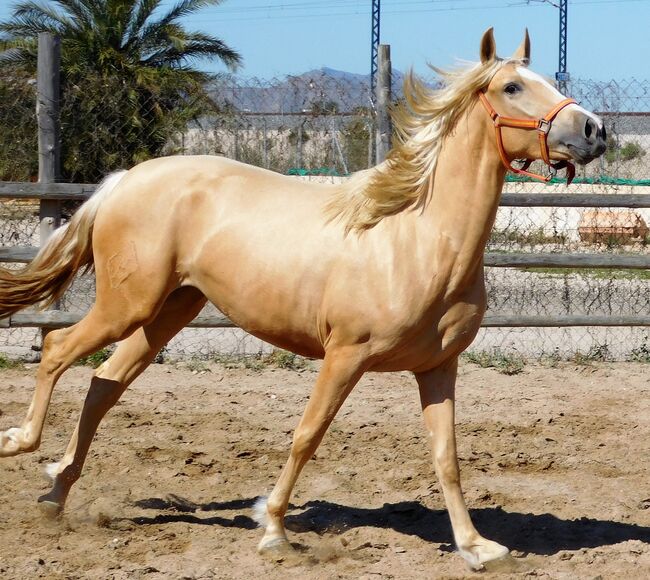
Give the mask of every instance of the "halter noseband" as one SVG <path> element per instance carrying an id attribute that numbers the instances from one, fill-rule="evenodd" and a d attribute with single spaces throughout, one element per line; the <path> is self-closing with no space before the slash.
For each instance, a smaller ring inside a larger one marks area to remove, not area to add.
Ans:
<path id="1" fill-rule="evenodd" d="M 500 116 L 489 102 L 484 92 L 479 90 L 478 97 L 492 120 L 495 128 L 497 147 L 503 164 L 507 170 L 519 175 L 523 175 L 546 182 L 550 181 L 555 175 L 558 169 L 567 168 L 567 184 L 571 183 L 575 175 L 575 166 L 567 161 L 552 163 L 549 156 L 547 137 L 553 121 L 560 111 L 570 104 L 574 104 L 578 102 L 571 98 L 564 99 L 542 118 L 536 119 L 519 119 Z M 513 167 L 504 148 L 501 131 L 501 127 L 507 127 L 528 130 L 537 130 L 538 134 L 542 159 L 549 167 L 549 174 L 544 176 L 527 171 L 533 160 L 526 159 L 523 166 L 519 168 Z"/>

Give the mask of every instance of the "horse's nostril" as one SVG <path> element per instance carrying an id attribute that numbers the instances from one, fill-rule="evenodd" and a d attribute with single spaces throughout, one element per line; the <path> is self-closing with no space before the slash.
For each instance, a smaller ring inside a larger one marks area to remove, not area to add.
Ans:
<path id="1" fill-rule="evenodd" d="M 598 135 L 602 140 L 606 142 L 607 140 L 607 134 L 605 126 L 603 125 L 598 131 Z"/>
<path id="2" fill-rule="evenodd" d="M 585 136 L 588 140 L 591 136 L 594 128 L 594 124 L 592 120 L 591 119 L 587 119 L 585 127 Z"/>

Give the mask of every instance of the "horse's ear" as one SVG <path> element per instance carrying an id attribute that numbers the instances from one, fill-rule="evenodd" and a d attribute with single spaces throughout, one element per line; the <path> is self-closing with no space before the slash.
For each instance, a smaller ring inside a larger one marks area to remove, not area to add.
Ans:
<path id="1" fill-rule="evenodd" d="M 530 61 L 530 39 L 527 27 L 526 29 L 524 38 L 522 42 L 518 48 L 512 56 L 512 59 L 524 61 L 527 65 Z"/>
<path id="2" fill-rule="evenodd" d="M 491 26 L 483 35 L 481 42 L 480 55 L 481 53 L 481 62 L 486 63 L 490 62 L 494 60 L 496 56 L 496 43 L 494 38 L 493 29 Z"/>

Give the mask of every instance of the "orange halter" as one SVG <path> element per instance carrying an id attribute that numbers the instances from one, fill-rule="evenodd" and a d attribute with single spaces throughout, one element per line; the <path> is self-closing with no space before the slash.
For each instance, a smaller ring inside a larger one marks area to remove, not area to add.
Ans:
<path id="1" fill-rule="evenodd" d="M 575 166 L 567 161 L 552 163 L 550 159 L 547 138 L 553 121 L 560 111 L 570 104 L 575 104 L 576 100 L 569 98 L 565 99 L 556 105 L 550 112 L 540 119 L 519 119 L 500 116 L 489 102 L 484 92 L 479 90 L 478 97 L 490 116 L 495 126 L 497 147 L 503 164 L 507 170 L 517 174 L 548 182 L 556 175 L 558 169 L 567 168 L 567 184 L 570 184 L 575 176 Z M 549 167 L 549 175 L 545 176 L 527 171 L 533 160 L 526 159 L 524 165 L 520 168 L 513 167 L 504 148 L 501 131 L 501 127 L 507 127 L 528 130 L 537 130 L 538 134 L 542 159 Z"/>

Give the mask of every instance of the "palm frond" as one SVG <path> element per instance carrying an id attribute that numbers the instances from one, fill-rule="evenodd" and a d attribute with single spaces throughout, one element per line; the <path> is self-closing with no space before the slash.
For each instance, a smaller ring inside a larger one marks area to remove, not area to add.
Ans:
<path id="1" fill-rule="evenodd" d="M 37 55 L 37 46 L 27 47 L 22 47 L 10 48 L 0 53 L 0 68 L 14 68 L 18 67 L 28 70 L 34 70 L 36 65 Z"/>
<path id="2" fill-rule="evenodd" d="M 93 24 L 93 5 L 98 3 L 88 0 L 54 0 L 70 17 L 72 23 L 72 27 L 78 29 L 91 28 Z"/>
<path id="3" fill-rule="evenodd" d="M 232 71 L 236 70 L 242 61 L 241 54 L 227 46 L 224 42 L 217 38 L 207 34 L 187 31 L 179 25 L 171 24 L 160 26 L 156 23 L 144 31 L 146 35 L 141 39 L 142 61 L 151 66 L 159 66 L 164 65 L 177 66 L 186 61 L 195 61 L 201 59 L 211 59 L 220 60 Z"/>
<path id="4" fill-rule="evenodd" d="M 9 22 L 0 23 L 0 33 L 3 33 L 10 38 L 35 37 L 41 32 L 49 32 L 56 34 L 60 34 L 60 24 L 53 23 L 41 18 L 35 17 L 24 17 L 16 18 Z"/>
<path id="5" fill-rule="evenodd" d="M 221 40 L 203 35 L 201 38 L 188 37 L 184 38 L 178 38 L 168 46 L 158 50 L 143 60 L 149 66 L 170 66 L 179 68 L 185 63 L 201 60 L 218 59 L 222 61 L 232 70 L 236 69 L 241 61 L 241 56 L 235 51 L 231 49 Z"/>
<path id="6" fill-rule="evenodd" d="M 41 22 L 45 25 L 61 30 L 67 28 L 71 29 L 75 27 L 73 20 L 64 12 L 57 11 L 50 5 L 40 2 L 31 0 L 16 4 L 12 15 L 14 20 L 19 21 L 22 19 L 35 22 Z"/>
<path id="7" fill-rule="evenodd" d="M 200 9 L 209 6 L 215 6 L 221 4 L 223 0 L 182 0 L 174 6 L 163 16 L 157 22 L 162 26 L 176 22 L 180 18 L 191 15 Z"/>
<path id="8" fill-rule="evenodd" d="M 136 44 L 139 38 L 139 33 L 146 23 L 149 18 L 151 18 L 156 9 L 160 6 L 161 0 L 139 0 L 137 8 L 132 13 L 132 17 L 127 29 L 126 35 L 127 37 L 127 43 Z"/>

